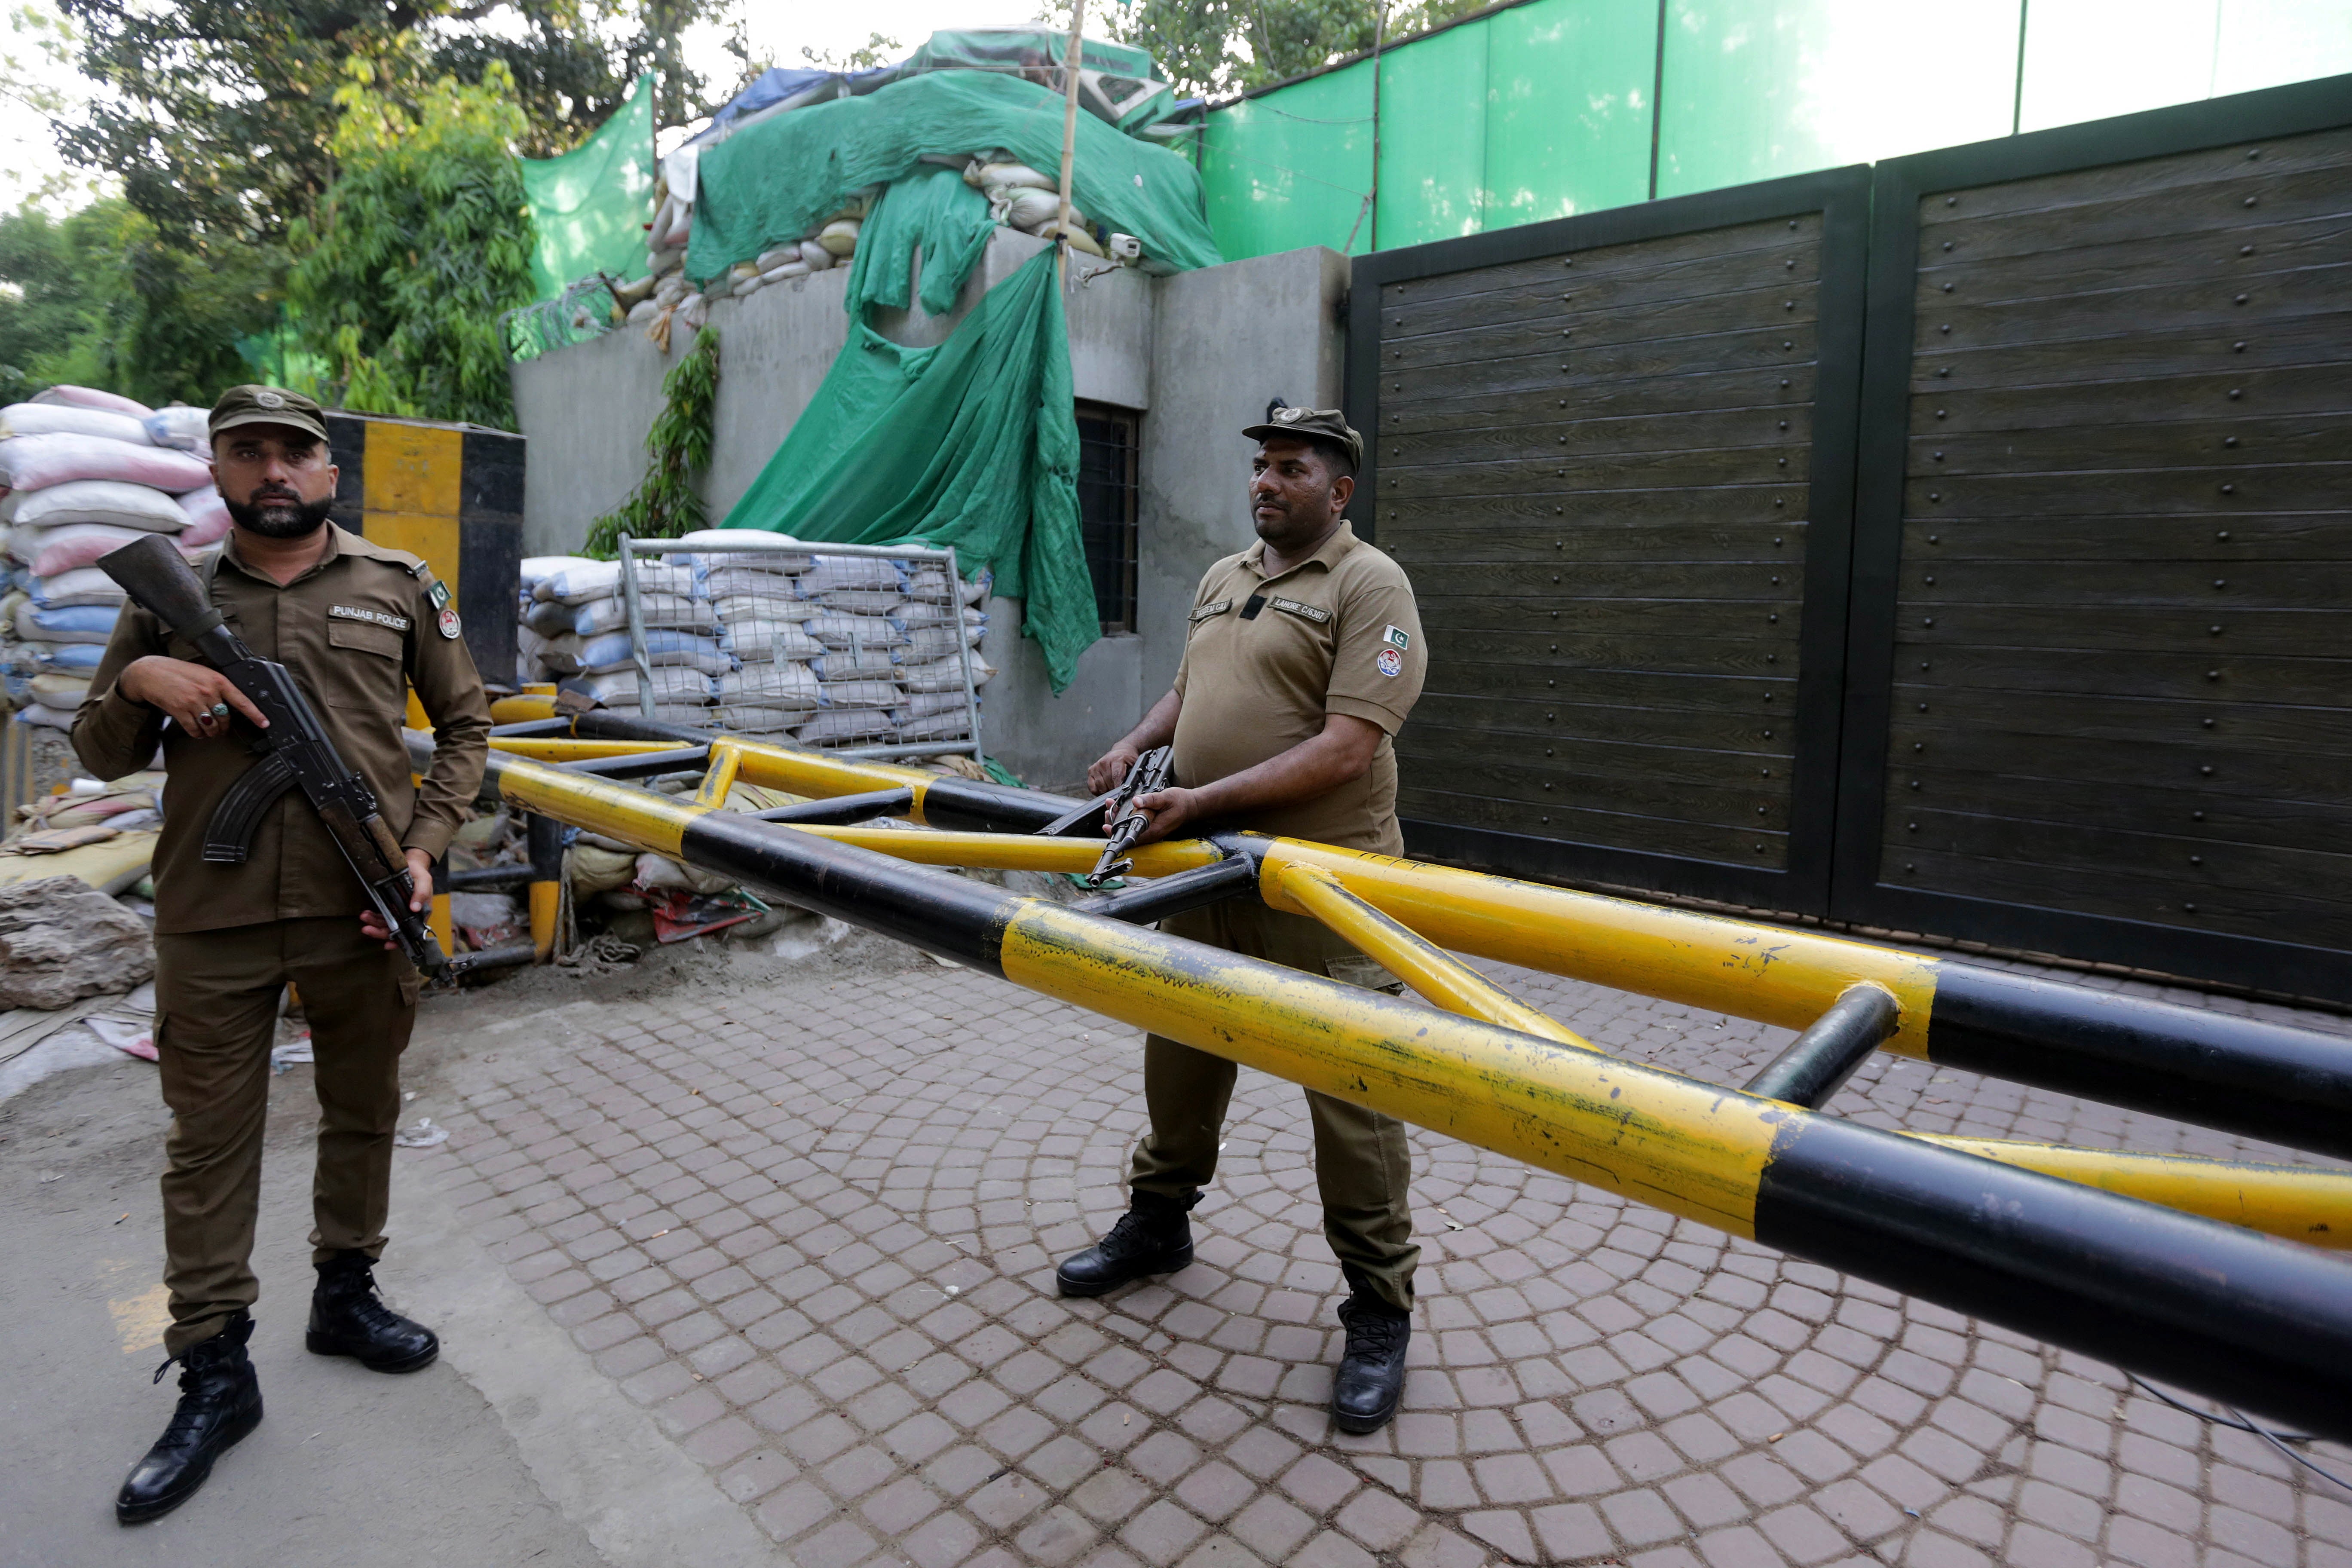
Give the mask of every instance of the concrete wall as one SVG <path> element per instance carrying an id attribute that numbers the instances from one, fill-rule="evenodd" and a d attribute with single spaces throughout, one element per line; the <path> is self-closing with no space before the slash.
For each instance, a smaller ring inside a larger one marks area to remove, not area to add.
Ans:
<path id="1" fill-rule="evenodd" d="M 1341 385 L 1347 259 L 1326 249 L 1272 256 L 1162 279 L 1073 256 L 1065 294 L 1075 396 L 1141 414 L 1139 632 L 1103 638 L 1082 655 L 1072 686 L 1055 698 L 1034 644 L 1020 636 L 1022 604 L 992 599 L 984 655 L 1001 672 L 982 693 L 985 748 L 1034 784 L 1068 786 L 1165 691 L 1179 660 L 1193 586 L 1209 563 L 1252 541 L 1244 492 L 1251 444 L 1237 434 L 1274 398 L 1335 407 Z M 524 545 L 530 555 L 574 551 L 595 518 L 620 503 L 644 475 L 646 436 L 661 405 L 661 379 L 693 339 L 680 330 L 665 356 L 635 328 L 514 366 L 518 418 L 529 440 Z M 714 518 L 723 516 L 769 461 L 848 340 L 844 268 L 717 304 L 710 321 L 724 336 L 712 465 L 704 489 Z M 877 312 L 876 331 L 910 347 L 942 342 L 982 296 L 1045 247 L 1040 239 L 1000 229 L 952 310 L 934 319 L 917 308 Z"/>

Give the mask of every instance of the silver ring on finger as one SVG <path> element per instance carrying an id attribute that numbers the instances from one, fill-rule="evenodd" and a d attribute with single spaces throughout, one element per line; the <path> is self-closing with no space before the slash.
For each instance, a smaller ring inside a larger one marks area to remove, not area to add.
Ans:
<path id="1" fill-rule="evenodd" d="M 208 711 L 213 718 L 225 718 L 230 711 L 228 705 L 224 701 L 217 701 L 211 706 Z"/>

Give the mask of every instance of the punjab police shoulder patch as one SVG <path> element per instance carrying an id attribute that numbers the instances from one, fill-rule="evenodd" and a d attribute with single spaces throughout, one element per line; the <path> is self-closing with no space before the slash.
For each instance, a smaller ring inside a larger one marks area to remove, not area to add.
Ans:
<path id="1" fill-rule="evenodd" d="M 1402 655 L 1393 647 L 1384 647 L 1378 654 L 1376 663 L 1381 673 L 1385 677 L 1395 678 L 1401 675 L 1403 666 Z"/>
<path id="2" fill-rule="evenodd" d="M 437 616 L 436 624 L 440 635 L 446 639 L 455 640 L 461 635 L 462 628 L 459 615 L 453 609 L 442 608 Z"/>

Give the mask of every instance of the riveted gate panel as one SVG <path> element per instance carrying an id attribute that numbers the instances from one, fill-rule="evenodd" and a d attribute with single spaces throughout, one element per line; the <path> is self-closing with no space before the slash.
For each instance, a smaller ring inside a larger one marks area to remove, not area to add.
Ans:
<path id="1" fill-rule="evenodd" d="M 1854 626 L 1835 908 L 1845 918 L 2314 994 L 2352 996 L 2352 79 L 2336 79 L 1891 162 L 1878 168 L 1861 463 Z"/>
<path id="2" fill-rule="evenodd" d="M 1402 817 L 1413 852 L 1496 868 L 1608 881 L 1821 913 L 1829 888 L 1869 172 L 1851 168 L 1360 258 L 1353 266 L 1349 373 L 1350 417 L 1375 439 L 1353 518 L 1412 575 L 1429 647 L 1428 689 L 1399 742 Z"/>

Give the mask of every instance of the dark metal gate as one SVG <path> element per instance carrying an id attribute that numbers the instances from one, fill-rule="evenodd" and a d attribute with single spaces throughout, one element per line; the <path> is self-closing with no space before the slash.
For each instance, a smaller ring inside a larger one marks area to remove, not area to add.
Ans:
<path id="1" fill-rule="evenodd" d="M 1364 525 L 1413 573 L 1433 650 L 1429 694 L 1400 742 L 1408 837 L 1417 854 L 1713 898 L 2315 994 L 2352 998 L 2352 79 L 2340 79 L 1358 259 L 1351 331 L 1350 409 L 1375 440 Z"/>

